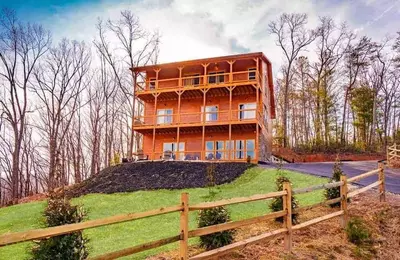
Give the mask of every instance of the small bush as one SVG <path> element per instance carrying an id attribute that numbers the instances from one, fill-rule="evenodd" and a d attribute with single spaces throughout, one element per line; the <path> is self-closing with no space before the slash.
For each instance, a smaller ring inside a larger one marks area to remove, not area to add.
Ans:
<path id="1" fill-rule="evenodd" d="M 80 260 L 88 258 L 88 252 L 86 247 L 87 239 L 84 238 L 81 231 L 80 231 L 69 234 L 53 237 L 41 240 L 35 244 L 31 251 L 32 259 L 37 260 Z M 84 216 L 84 212 L 80 207 L 71 205 L 68 199 L 64 198 L 64 194 L 52 194 L 49 199 L 48 204 L 44 212 L 47 227 L 51 227 L 68 224 L 78 223 L 82 221 Z"/>
<path id="2" fill-rule="evenodd" d="M 339 157 L 337 157 L 335 163 L 333 167 L 332 177 L 330 182 L 335 182 L 340 181 L 341 176 L 344 175 L 342 170 L 341 169 L 341 163 Z M 333 187 L 335 188 L 331 188 L 325 189 L 325 193 L 324 194 L 326 199 L 329 200 L 337 198 L 341 197 L 340 196 L 340 187 Z M 332 207 L 338 207 L 340 206 L 340 202 L 338 202 L 333 204 L 329 205 Z"/>
<path id="3" fill-rule="evenodd" d="M 199 215 L 198 228 L 224 223 L 230 221 L 230 216 L 228 212 L 225 207 L 217 207 L 215 208 L 207 209 L 200 211 Z M 220 232 L 207 235 L 200 236 L 200 245 L 208 250 L 213 249 L 224 246 L 229 244 L 233 242 L 235 231 L 233 230 L 228 230 Z"/>
<path id="4" fill-rule="evenodd" d="M 348 223 L 346 229 L 347 237 L 349 241 L 357 245 L 360 245 L 368 241 L 370 237 L 370 233 L 365 224 L 360 218 L 352 218 Z"/>
<path id="5" fill-rule="evenodd" d="M 277 197 L 276 199 L 275 197 L 269 207 L 274 212 L 280 211 L 283 210 L 283 197 Z M 291 183 L 289 179 L 287 177 L 283 176 L 279 176 L 275 181 L 276 185 L 278 191 L 282 191 L 284 182 L 288 182 Z M 297 199 L 293 196 L 292 195 L 291 200 L 292 210 L 298 208 L 299 204 Z M 298 214 L 296 213 L 292 213 L 292 223 L 294 224 L 298 223 Z M 276 218 L 276 221 L 281 222 L 283 222 L 283 217 L 280 217 Z"/>
<path id="6" fill-rule="evenodd" d="M 218 207 L 214 208 L 199 211 L 198 226 L 199 228 L 213 225 L 220 224 L 230 221 L 230 215 L 225 207 Z M 227 245 L 231 243 L 234 238 L 235 230 L 228 230 L 223 232 L 213 233 L 208 235 L 200 236 L 200 245 L 208 249 L 213 249 Z M 211 201 L 215 200 L 215 198 L 218 192 L 216 187 L 215 178 L 215 164 L 210 164 L 207 168 L 207 177 L 209 192 L 207 197 L 206 195 L 207 200 Z"/>

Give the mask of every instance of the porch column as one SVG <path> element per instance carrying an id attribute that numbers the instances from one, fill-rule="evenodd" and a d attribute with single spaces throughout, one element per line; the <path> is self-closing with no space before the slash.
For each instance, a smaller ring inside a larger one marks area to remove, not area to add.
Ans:
<path id="1" fill-rule="evenodd" d="M 202 90 L 203 94 L 203 108 L 201 116 L 202 116 L 202 151 L 202 160 L 205 160 L 205 133 L 206 115 L 206 94 L 208 90 L 204 89 Z"/>
<path id="2" fill-rule="evenodd" d="M 152 95 L 155 97 L 154 107 L 153 124 L 153 133 L 152 148 L 152 152 L 151 156 L 152 160 L 154 160 L 155 152 L 155 136 L 156 132 L 157 116 L 157 100 L 159 93 L 156 93 Z"/>
<path id="3" fill-rule="evenodd" d="M 204 69 L 203 80 L 203 84 L 201 85 L 206 85 L 208 84 L 207 75 L 207 68 L 209 65 L 209 63 L 205 63 L 207 64 L 202 64 L 202 65 Z"/>
<path id="4" fill-rule="evenodd" d="M 235 62 L 235 60 L 230 60 L 232 61 L 228 61 L 228 62 L 230 66 L 229 83 L 230 82 L 234 81 L 233 80 L 233 65 Z"/>
<path id="5" fill-rule="evenodd" d="M 178 67 L 179 73 L 179 77 L 178 86 L 181 87 L 182 87 L 182 71 L 184 67 L 182 66 L 180 67 Z"/>
<path id="6" fill-rule="evenodd" d="M 156 81 L 155 84 L 156 82 L 155 86 L 157 90 L 159 86 L 158 79 L 159 81 L 159 73 L 161 69 L 158 68 L 153 70 L 156 72 Z"/>

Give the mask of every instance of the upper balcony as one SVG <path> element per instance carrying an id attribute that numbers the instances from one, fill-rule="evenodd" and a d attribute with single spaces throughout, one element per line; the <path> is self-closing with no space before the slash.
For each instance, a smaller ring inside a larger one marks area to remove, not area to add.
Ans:
<path id="1" fill-rule="evenodd" d="M 137 97 L 146 102 L 155 100 L 156 95 L 159 100 L 164 99 L 177 99 L 180 94 L 184 93 L 189 96 L 202 96 L 207 89 L 215 89 L 217 92 L 228 87 L 246 86 L 255 89 L 261 88 L 264 83 L 263 76 L 266 72 L 265 57 L 260 53 L 252 53 L 250 54 L 233 55 L 229 56 L 162 64 L 132 68 L 137 80 L 135 86 L 135 93 Z M 243 91 L 248 93 L 248 90 Z"/>
<path id="2" fill-rule="evenodd" d="M 161 79 L 157 80 L 154 78 L 149 78 L 147 81 L 137 82 L 136 89 L 136 94 L 138 95 L 157 92 L 165 92 L 185 90 L 198 89 L 202 87 L 215 88 L 228 86 L 249 85 L 256 85 L 260 83 L 260 75 L 256 68 L 251 68 L 245 71 L 239 71 L 224 73 L 226 72 L 208 72 L 208 74 L 198 74 L 174 78 Z"/>

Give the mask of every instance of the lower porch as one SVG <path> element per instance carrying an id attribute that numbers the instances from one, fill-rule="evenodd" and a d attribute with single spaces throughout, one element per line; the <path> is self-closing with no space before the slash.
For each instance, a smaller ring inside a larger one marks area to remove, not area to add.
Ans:
<path id="1" fill-rule="evenodd" d="M 247 161 L 258 162 L 258 140 L 256 130 L 256 125 L 247 129 L 231 129 L 231 131 L 215 131 L 215 129 L 205 129 L 204 133 L 200 131 L 189 132 L 180 130 L 179 135 L 176 131 L 171 133 L 161 132 L 156 132 L 154 139 L 152 134 L 144 135 L 143 142 L 143 152 L 149 159 L 154 160 L 164 159 L 188 161 L 192 160 L 213 161 Z"/>

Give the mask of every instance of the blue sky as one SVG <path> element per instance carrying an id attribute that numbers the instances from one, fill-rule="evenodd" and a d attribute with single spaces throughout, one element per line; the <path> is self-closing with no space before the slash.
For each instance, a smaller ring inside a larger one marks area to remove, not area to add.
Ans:
<path id="1" fill-rule="evenodd" d="M 359 34 L 370 36 L 375 40 L 379 40 L 386 36 L 400 30 L 400 0 L 292 0 L 149 0 L 116 0 L 112 1 L 78 0 L 61 1 L 43 0 L 0 0 L 0 6 L 10 7 L 16 10 L 20 18 L 28 21 L 40 23 L 53 32 L 54 42 L 64 37 L 85 41 L 91 43 L 96 33 L 95 25 L 98 18 L 108 19 L 117 17 L 121 10 L 130 9 L 139 17 L 143 25 L 150 30 L 159 30 L 162 36 L 161 45 L 160 61 L 165 62 L 252 51 L 263 51 L 274 63 L 279 63 L 283 60 L 278 49 L 275 45 L 273 40 L 266 31 L 268 22 L 277 18 L 282 12 L 304 12 L 308 14 L 310 27 L 316 26 L 318 22 L 318 17 L 329 15 L 339 22 L 347 21 L 350 27 Z"/>

